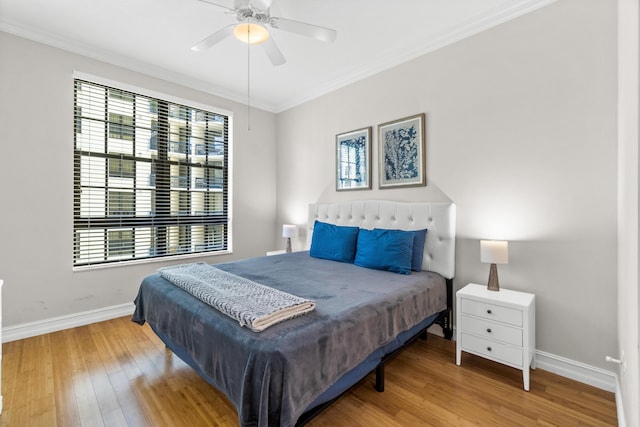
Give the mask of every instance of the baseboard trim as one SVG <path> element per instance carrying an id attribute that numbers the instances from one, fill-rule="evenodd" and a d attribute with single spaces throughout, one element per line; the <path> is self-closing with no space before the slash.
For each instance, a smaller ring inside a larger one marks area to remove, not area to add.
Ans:
<path id="1" fill-rule="evenodd" d="M 136 307 L 132 302 L 119 305 L 93 310 L 32 322 L 2 328 L 2 342 L 8 342 L 89 324 L 131 315 Z M 615 392 L 618 412 L 622 407 L 619 382 L 615 373 L 556 355 L 538 350 L 536 350 L 536 367 L 607 391 Z M 432 332 L 442 334 L 437 329 Z"/>
<path id="2" fill-rule="evenodd" d="M 616 401 L 621 400 L 620 389 L 617 377 L 615 373 L 556 355 L 542 351 L 536 349 L 536 367 L 570 379 L 584 383 L 607 391 L 616 393 Z M 456 334 L 456 328 L 454 327 L 453 339 L 455 340 Z M 621 402 L 617 406 L 619 412 L 621 406 Z"/>
<path id="3" fill-rule="evenodd" d="M 536 350 L 536 366 L 541 369 L 608 391 L 612 392 L 616 392 L 616 373 L 559 356 L 538 350 Z"/>
<path id="4" fill-rule="evenodd" d="M 20 324 L 2 328 L 2 342 L 9 342 L 76 327 L 130 315 L 134 312 L 135 306 L 132 302 L 124 304 L 62 316 L 46 319 L 39 321 Z"/>
<path id="5" fill-rule="evenodd" d="M 623 403 L 622 393 L 618 374 L 615 377 L 615 387 L 616 385 L 615 395 L 617 415 L 618 423 L 618 427 L 627 427 Z"/>

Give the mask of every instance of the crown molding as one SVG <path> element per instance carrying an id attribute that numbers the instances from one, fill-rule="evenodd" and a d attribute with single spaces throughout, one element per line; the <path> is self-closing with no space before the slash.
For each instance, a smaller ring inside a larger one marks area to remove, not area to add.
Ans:
<path id="1" fill-rule="evenodd" d="M 76 54 L 113 65 L 118 67 L 183 86 L 242 104 L 247 106 L 247 98 L 246 94 L 230 90 L 221 86 L 188 77 L 183 74 L 177 73 L 158 66 L 107 50 L 97 50 L 78 41 L 61 38 L 42 31 L 36 28 L 26 27 L 0 17 L 0 31 L 4 32 Z M 271 112 L 275 112 L 275 104 L 252 99 L 251 108 L 257 108 Z"/>
<path id="2" fill-rule="evenodd" d="M 524 0 L 519 4 L 507 9 L 500 9 L 487 14 L 479 19 L 470 20 L 440 35 L 430 42 L 415 49 L 403 52 L 398 55 L 389 57 L 365 68 L 357 69 L 341 78 L 307 92 L 298 97 L 277 105 L 274 112 L 279 113 L 349 85 L 387 70 L 474 35 L 553 3 L 558 0 Z"/>
<path id="3" fill-rule="evenodd" d="M 415 49 L 395 55 L 388 56 L 374 64 L 354 70 L 340 78 L 303 92 L 298 96 L 281 103 L 269 102 L 263 99 L 252 99 L 250 106 L 277 114 L 389 69 L 466 38 L 553 3 L 558 0 L 523 0 L 518 4 L 506 9 L 499 8 L 481 17 L 470 20 L 442 34 L 431 41 Z M 190 78 L 182 74 L 104 49 L 100 50 L 88 46 L 77 40 L 64 39 L 32 27 L 26 27 L 6 19 L 0 18 L 0 30 L 15 35 L 126 69 L 177 84 L 212 95 L 221 97 L 247 106 L 247 98 L 245 94 L 217 85 L 197 79 Z"/>

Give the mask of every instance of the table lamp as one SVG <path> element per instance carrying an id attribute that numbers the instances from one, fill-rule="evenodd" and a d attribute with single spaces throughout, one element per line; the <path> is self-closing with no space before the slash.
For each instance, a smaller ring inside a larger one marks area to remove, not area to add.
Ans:
<path id="1" fill-rule="evenodd" d="M 487 289 L 493 291 L 499 291 L 499 285 L 497 269 L 497 264 L 508 264 L 508 241 L 482 240 L 480 242 L 481 262 L 486 263 L 491 263 Z"/>
<path id="2" fill-rule="evenodd" d="M 282 236 L 287 239 L 286 240 L 286 253 L 290 253 L 292 252 L 291 243 L 291 238 L 295 238 L 297 233 L 297 229 L 296 225 L 286 224 L 284 224 L 283 227 Z"/>

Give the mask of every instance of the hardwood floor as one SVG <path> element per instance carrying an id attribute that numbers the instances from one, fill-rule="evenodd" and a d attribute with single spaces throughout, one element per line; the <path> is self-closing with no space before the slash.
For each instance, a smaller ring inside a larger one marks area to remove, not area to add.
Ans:
<path id="1" fill-rule="evenodd" d="M 2 365 L 4 406 L 0 426 L 238 426 L 237 413 L 227 399 L 210 386 L 178 358 L 169 352 L 148 326 L 141 327 L 125 317 L 91 325 L 4 344 Z M 616 409 L 613 394 L 538 369 L 532 372 L 530 393 L 522 390 L 522 372 L 464 353 L 461 367 L 455 366 L 455 344 L 430 334 L 427 341 L 416 341 L 387 365 L 385 393 L 377 393 L 373 388 L 374 376 L 370 375 L 311 422 L 309 427 L 374 426 L 562 426 L 616 426 Z"/>

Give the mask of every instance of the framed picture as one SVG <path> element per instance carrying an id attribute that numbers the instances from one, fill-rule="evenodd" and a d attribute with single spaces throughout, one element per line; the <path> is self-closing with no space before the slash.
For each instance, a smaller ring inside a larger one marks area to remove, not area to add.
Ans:
<path id="1" fill-rule="evenodd" d="M 426 186 L 425 132 L 424 128 L 425 114 L 421 114 L 378 125 L 379 163 L 379 188 L 381 189 L 416 186 Z"/>
<path id="2" fill-rule="evenodd" d="M 369 127 L 336 135 L 336 190 L 340 191 L 347 190 L 366 190 L 371 189 L 371 142 L 372 128 Z"/>

